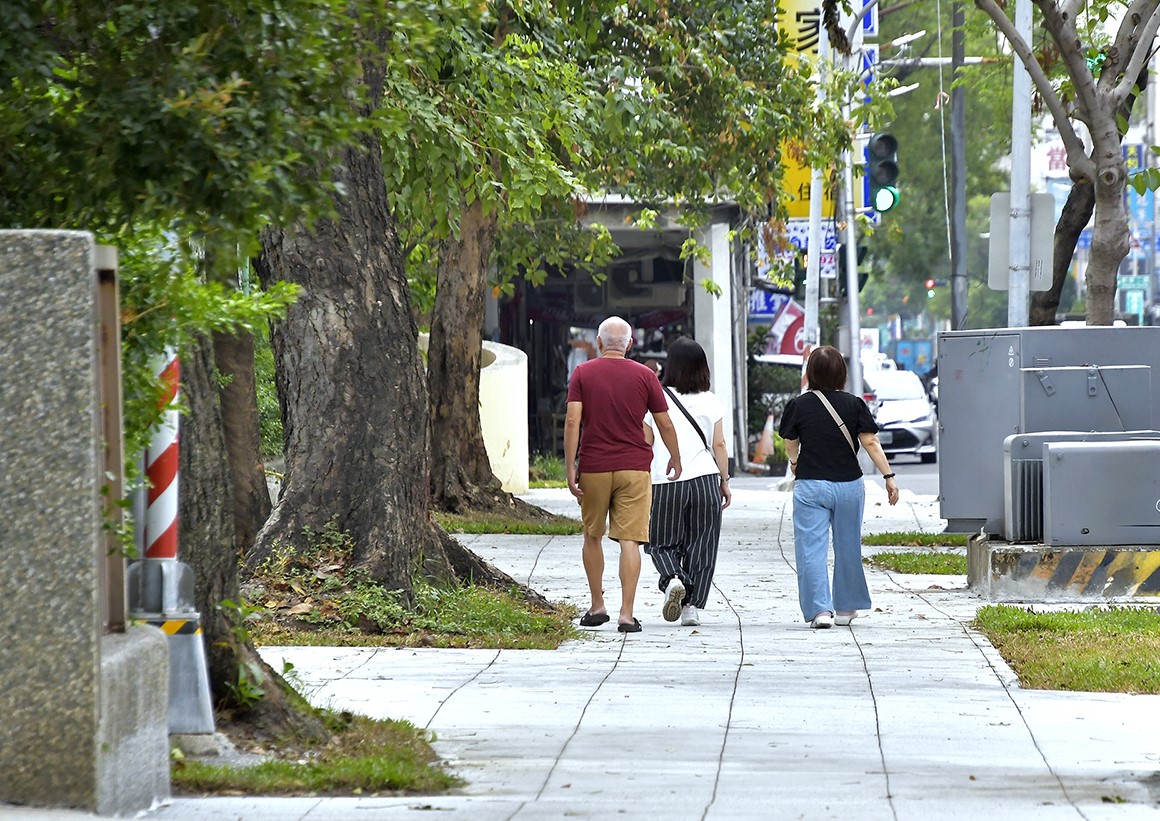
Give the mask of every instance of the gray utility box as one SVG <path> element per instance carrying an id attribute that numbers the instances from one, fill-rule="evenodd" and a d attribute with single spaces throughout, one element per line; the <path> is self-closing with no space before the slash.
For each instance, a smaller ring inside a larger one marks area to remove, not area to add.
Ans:
<path id="1" fill-rule="evenodd" d="M 1044 446 L 1044 545 L 1160 545 L 1160 441 L 1103 442 L 1048 442 Z"/>
<path id="2" fill-rule="evenodd" d="M 1003 445 L 1005 507 L 1001 535 L 1007 542 L 1024 542 L 1041 543 L 1044 538 L 1044 466 L 1045 446 L 1050 443 L 1067 442 L 1121 443 L 1127 441 L 1151 441 L 1160 446 L 1160 431 L 1141 431 L 1123 432 L 1097 432 L 1055 431 L 1015 434 L 1006 438 Z M 1088 474 L 1087 481 L 1105 482 L 1104 475 Z"/>
<path id="3" fill-rule="evenodd" d="M 1004 483 L 1004 440 L 1012 434 L 1047 431 L 1124 431 L 1157 429 L 1160 404 L 1160 327 L 1082 327 L 1017 328 L 943 332 L 938 336 L 939 415 L 939 464 L 941 515 L 948 520 L 949 533 L 1001 533 L 1005 508 Z"/>

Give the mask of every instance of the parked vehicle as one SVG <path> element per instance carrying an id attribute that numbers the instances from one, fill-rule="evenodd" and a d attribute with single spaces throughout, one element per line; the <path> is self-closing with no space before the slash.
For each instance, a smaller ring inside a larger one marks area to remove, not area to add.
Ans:
<path id="1" fill-rule="evenodd" d="M 937 458 L 937 425 L 934 408 L 920 379 L 913 372 L 897 370 L 863 372 L 866 399 L 880 427 L 879 438 L 887 455 L 916 455 L 925 463 L 934 463 Z"/>

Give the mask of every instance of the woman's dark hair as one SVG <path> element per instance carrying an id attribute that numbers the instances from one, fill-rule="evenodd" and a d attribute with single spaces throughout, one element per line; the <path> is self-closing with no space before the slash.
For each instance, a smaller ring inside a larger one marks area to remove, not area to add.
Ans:
<path id="1" fill-rule="evenodd" d="M 823 346 L 812 351 L 806 366 L 806 375 L 809 390 L 844 390 L 847 378 L 847 369 L 845 361 L 840 351 L 832 346 Z"/>
<path id="2" fill-rule="evenodd" d="M 661 384 L 683 394 L 689 394 L 708 391 L 710 387 L 710 373 L 705 352 L 701 345 L 689 337 L 680 337 L 669 346 L 664 368 L 664 377 Z"/>

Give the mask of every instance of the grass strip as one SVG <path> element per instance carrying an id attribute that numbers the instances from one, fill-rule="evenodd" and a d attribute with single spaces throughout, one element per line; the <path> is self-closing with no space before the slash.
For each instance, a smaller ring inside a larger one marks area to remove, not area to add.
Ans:
<path id="1" fill-rule="evenodd" d="M 557 535 L 576 535 L 582 533 L 582 524 L 579 520 L 561 516 L 553 516 L 549 519 L 533 521 L 493 514 L 454 514 L 437 512 L 433 514 L 437 523 L 448 533 L 481 534 Z"/>
<path id="2" fill-rule="evenodd" d="M 876 546 L 923 547 L 966 547 L 968 543 L 968 537 L 964 534 L 934 533 L 926 533 L 914 531 L 890 532 L 874 534 L 863 534 L 862 541 L 864 545 Z"/>
<path id="3" fill-rule="evenodd" d="M 904 574 L 963 575 L 967 574 L 967 557 L 958 554 L 902 552 L 884 552 L 865 556 L 862 560 L 864 564 Z"/>
<path id="4" fill-rule="evenodd" d="M 428 793 L 445 791 L 460 785 L 462 781 L 436 767 L 437 758 L 428 741 L 429 736 L 406 721 L 381 720 L 349 715 L 349 726 L 337 731 L 331 743 L 324 748 L 295 760 L 269 759 L 247 766 L 209 764 L 199 760 L 175 759 L 171 768 L 172 783 L 176 791 L 194 794 L 299 795 Z"/>
<path id="5" fill-rule="evenodd" d="M 1114 607 L 1081 611 L 1037 612 L 1008 605 L 990 605 L 980 608 L 972 625 L 987 637 L 1017 674 L 1022 685 L 1034 689 L 1143 694 L 1160 694 L 1160 612 L 1155 608 Z"/>

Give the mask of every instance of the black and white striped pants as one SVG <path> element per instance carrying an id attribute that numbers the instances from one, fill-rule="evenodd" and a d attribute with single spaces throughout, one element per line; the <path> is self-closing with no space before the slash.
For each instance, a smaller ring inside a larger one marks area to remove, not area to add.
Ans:
<path id="1" fill-rule="evenodd" d="M 721 477 L 714 473 L 687 480 L 654 484 L 650 520 L 650 538 L 646 548 L 659 575 L 659 588 L 663 591 L 672 576 L 679 576 L 686 589 L 686 596 L 681 605 L 690 604 L 700 609 L 705 607 L 715 571 L 722 515 Z"/>

